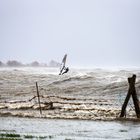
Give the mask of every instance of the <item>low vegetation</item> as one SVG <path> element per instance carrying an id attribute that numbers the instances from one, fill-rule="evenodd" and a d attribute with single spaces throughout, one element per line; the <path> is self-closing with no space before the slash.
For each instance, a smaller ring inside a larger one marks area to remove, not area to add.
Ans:
<path id="1" fill-rule="evenodd" d="M 31 139 L 43 140 L 44 139 L 51 139 L 54 137 L 50 135 L 48 136 L 40 136 L 26 135 L 22 135 L 14 133 L 0 133 L 0 140 L 18 140 Z"/>

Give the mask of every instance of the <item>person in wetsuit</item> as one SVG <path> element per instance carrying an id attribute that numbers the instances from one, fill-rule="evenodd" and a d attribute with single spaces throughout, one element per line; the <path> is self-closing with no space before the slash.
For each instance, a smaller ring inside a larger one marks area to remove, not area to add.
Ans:
<path id="1" fill-rule="evenodd" d="M 63 71 L 62 75 L 68 72 L 69 70 L 68 66 L 67 68 L 66 66 L 64 69 L 64 73 Z"/>

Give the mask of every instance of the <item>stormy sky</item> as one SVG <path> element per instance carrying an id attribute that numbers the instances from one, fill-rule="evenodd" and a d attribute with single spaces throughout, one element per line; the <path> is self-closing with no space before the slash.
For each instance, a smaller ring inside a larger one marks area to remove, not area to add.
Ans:
<path id="1" fill-rule="evenodd" d="M 83 67 L 130 67 L 140 67 L 140 0 L 0 0 L 0 60 L 3 61 L 12 60 L 16 60 L 20 61 L 24 63 L 28 63 L 35 60 L 46 63 L 53 59 L 57 61 L 61 61 L 64 54 L 67 53 L 68 55 L 68 59 L 67 64 L 72 67 L 78 66 Z"/>

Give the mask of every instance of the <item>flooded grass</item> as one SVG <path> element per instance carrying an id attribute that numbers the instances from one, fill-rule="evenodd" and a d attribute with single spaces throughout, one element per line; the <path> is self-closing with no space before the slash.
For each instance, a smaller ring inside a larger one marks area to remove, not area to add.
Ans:
<path id="1" fill-rule="evenodd" d="M 22 140 L 20 135 L 19 134 L 11 133 L 0 133 L 0 140 Z"/>
<path id="2" fill-rule="evenodd" d="M 0 140 L 21 140 L 23 139 L 11 138 L 0 138 Z"/>
<path id="3" fill-rule="evenodd" d="M 45 139 L 50 139 L 54 138 L 54 137 L 50 135 L 48 136 L 40 136 L 26 135 L 21 135 L 13 133 L 0 133 L 0 140 L 18 140 L 31 139 L 36 139 L 40 140 Z"/>
<path id="4" fill-rule="evenodd" d="M 21 140 L 21 138 L 19 137 L 22 137 L 18 134 L 12 133 L 1 133 L 0 136 L 0 140 Z"/>
<path id="5" fill-rule="evenodd" d="M 0 134 L 2 137 L 20 137 L 20 135 L 18 134 L 11 134 L 13 133 L 9 134 L 5 133 L 6 134 L 2 133 L 4 134 Z"/>
<path id="6" fill-rule="evenodd" d="M 129 132 L 126 130 L 120 130 L 120 132 Z"/>
<path id="7" fill-rule="evenodd" d="M 139 122 L 119 121 L 96 121 L 76 120 L 49 119 L 39 118 L 26 118 L 6 117 L 0 117 L 0 124 L 4 124 L 0 126 L 0 140 L 10 140 L 8 139 L 15 140 L 52 140 L 80 140 L 92 140 L 93 138 L 98 139 L 104 139 L 108 140 L 113 139 L 118 140 L 116 139 L 123 140 L 140 140 L 140 124 Z"/>
<path id="8" fill-rule="evenodd" d="M 24 135 L 24 138 L 28 139 L 32 139 L 36 137 L 35 136 L 29 135 Z"/>
<path id="9" fill-rule="evenodd" d="M 39 136 L 39 139 L 46 139 L 48 137 L 46 136 Z"/>

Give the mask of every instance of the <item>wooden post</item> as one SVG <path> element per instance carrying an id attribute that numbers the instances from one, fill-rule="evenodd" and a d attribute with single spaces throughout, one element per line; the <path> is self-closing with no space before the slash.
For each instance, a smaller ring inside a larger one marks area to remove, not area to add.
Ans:
<path id="1" fill-rule="evenodd" d="M 122 108 L 121 112 L 120 117 L 124 117 L 126 112 L 126 108 L 131 95 L 132 95 L 133 100 L 135 108 L 135 113 L 136 111 L 137 118 L 140 118 L 140 111 L 139 102 L 136 92 L 135 87 L 136 75 L 131 76 L 133 77 L 128 78 L 129 88 L 128 93 L 125 100 L 123 105 Z"/>
<path id="2" fill-rule="evenodd" d="M 133 102 L 135 107 L 135 111 L 138 119 L 139 117 L 140 119 L 140 111 L 139 100 L 137 96 L 135 87 L 136 75 L 133 75 L 133 76 L 130 83 L 132 84 L 130 84 L 131 86 L 131 91 Z"/>
<path id="3" fill-rule="evenodd" d="M 123 105 L 121 111 L 120 117 L 122 117 L 126 116 L 126 108 L 131 95 L 129 91 L 128 92 L 128 93 L 125 100 Z"/>
<path id="4" fill-rule="evenodd" d="M 38 87 L 37 81 L 36 84 L 37 94 L 39 106 L 40 112 L 41 115 L 42 113 L 42 111 L 40 101 L 40 97 Z"/>

